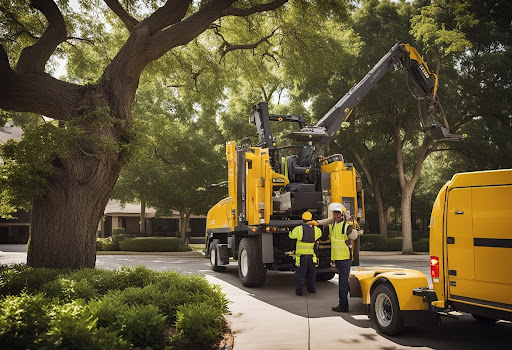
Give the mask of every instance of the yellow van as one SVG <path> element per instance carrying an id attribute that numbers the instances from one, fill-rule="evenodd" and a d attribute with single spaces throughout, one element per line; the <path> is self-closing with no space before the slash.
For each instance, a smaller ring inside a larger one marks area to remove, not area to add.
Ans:
<path id="1" fill-rule="evenodd" d="M 430 260 L 432 284 L 433 288 L 429 288 L 426 276 L 418 271 L 405 269 L 375 268 L 363 268 L 351 275 L 350 282 L 351 297 L 362 297 L 363 303 L 369 305 L 371 318 L 383 333 L 391 335 L 396 334 L 405 326 L 416 325 L 433 316 L 448 315 L 454 311 L 471 313 L 476 320 L 488 322 L 494 322 L 500 319 L 512 321 L 512 275 L 509 270 L 512 265 L 512 169 L 456 174 L 440 191 L 434 203 L 430 223 Z"/>

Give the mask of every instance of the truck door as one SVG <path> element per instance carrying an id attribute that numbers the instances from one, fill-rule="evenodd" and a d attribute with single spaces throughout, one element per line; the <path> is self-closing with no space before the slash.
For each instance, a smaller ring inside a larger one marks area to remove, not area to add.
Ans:
<path id="1" fill-rule="evenodd" d="M 475 276 L 474 263 L 473 229 L 472 220 L 472 188 L 454 188 L 448 192 L 447 221 L 447 234 L 445 240 L 447 256 L 447 263 L 446 280 L 448 284 L 449 298 L 456 296 L 465 295 L 469 294 L 470 285 Z"/>
<path id="2" fill-rule="evenodd" d="M 512 274 L 509 270 L 512 264 L 512 185 L 475 187 L 472 191 L 474 249 L 475 283 L 475 290 L 472 294 L 474 298 L 483 300 L 482 303 L 512 310 Z"/>
<path id="3" fill-rule="evenodd" d="M 490 307 L 512 310 L 512 275 L 508 270 L 512 263 L 512 200 L 512 185 L 504 186 L 489 186 L 461 188 L 452 189 L 448 195 L 446 250 L 447 254 L 447 277 L 449 299 L 461 302 Z"/>

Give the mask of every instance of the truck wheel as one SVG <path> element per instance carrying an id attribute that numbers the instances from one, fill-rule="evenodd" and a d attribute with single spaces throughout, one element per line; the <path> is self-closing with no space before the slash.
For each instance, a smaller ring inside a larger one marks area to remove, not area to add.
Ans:
<path id="1" fill-rule="evenodd" d="M 260 252 L 259 252 L 257 239 L 249 238 L 243 238 L 240 242 L 239 247 L 238 266 L 239 276 L 243 286 L 250 287 L 257 287 L 261 286 L 265 283 L 267 270 L 265 266 L 263 265 Z"/>
<path id="2" fill-rule="evenodd" d="M 321 273 L 317 273 L 316 276 L 316 281 L 322 282 L 325 281 L 331 280 L 335 275 L 335 273 L 333 272 L 325 272 Z"/>
<path id="3" fill-rule="evenodd" d="M 210 261 L 211 269 L 216 272 L 220 272 L 225 270 L 226 268 L 225 266 L 219 265 L 218 266 L 217 259 L 217 244 L 216 242 L 212 242 L 210 245 L 209 256 L 210 254 Z"/>
<path id="4" fill-rule="evenodd" d="M 479 314 L 475 314 L 471 313 L 472 317 L 477 321 L 483 323 L 488 323 L 488 324 L 497 322 L 497 319 L 484 316 L 478 315 Z"/>
<path id="5" fill-rule="evenodd" d="M 400 312 L 398 300 L 395 292 L 392 287 L 385 283 L 377 286 L 371 297 L 370 316 L 381 332 L 388 335 L 394 335 L 400 332 L 403 326 L 401 312 Z"/>

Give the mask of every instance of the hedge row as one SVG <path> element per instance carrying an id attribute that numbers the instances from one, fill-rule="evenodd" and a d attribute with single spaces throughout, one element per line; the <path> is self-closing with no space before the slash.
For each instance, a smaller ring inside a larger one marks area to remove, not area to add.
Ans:
<path id="1" fill-rule="evenodd" d="M 384 238 L 379 234 L 364 234 L 361 236 L 361 243 L 360 250 L 365 251 L 402 251 L 402 237 Z M 417 252 L 429 252 L 429 238 L 420 238 L 417 240 L 413 240 L 413 250 Z"/>
<path id="2" fill-rule="evenodd" d="M 135 237 L 132 235 L 120 234 L 110 237 L 112 238 L 97 239 L 96 246 L 96 250 L 101 251 L 120 251 L 118 250 L 127 251 L 152 252 L 166 252 L 185 251 L 189 251 L 192 249 L 181 245 L 181 241 L 179 238 L 169 237 Z"/>
<path id="3" fill-rule="evenodd" d="M 426 232 L 421 230 L 412 230 L 412 238 L 414 242 L 423 238 L 429 238 L 429 233 L 427 230 Z M 402 237 L 402 231 L 388 230 L 388 237 L 391 238 L 398 237 Z"/>
<path id="4" fill-rule="evenodd" d="M 192 345 L 207 349 L 220 340 L 225 327 L 223 315 L 227 313 L 227 300 L 218 286 L 212 286 L 202 276 L 184 276 L 174 271 L 156 272 L 141 266 L 130 268 L 124 267 L 117 271 L 90 269 L 68 271 L 27 267 L 23 265 L 8 267 L 0 264 L 0 348 L 9 349 L 148 349 L 180 348 Z"/>

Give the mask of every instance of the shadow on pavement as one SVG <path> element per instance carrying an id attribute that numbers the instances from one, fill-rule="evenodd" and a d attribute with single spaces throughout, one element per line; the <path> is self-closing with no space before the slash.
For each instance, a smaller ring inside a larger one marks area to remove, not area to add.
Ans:
<path id="1" fill-rule="evenodd" d="M 211 272 L 210 274 L 245 291 L 257 299 L 281 309 L 299 316 L 312 318 L 341 317 L 347 322 L 361 328 L 372 328 L 376 329 L 367 317 L 366 308 L 362 303 L 361 298 L 349 298 L 350 313 L 335 313 L 330 308 L 338 303 L 338 284 L 330 282 L 317 282 L 316 287 L 317 293 L 300 297 L 295 295 L 295 278 L 293 272 L 284 272 L 268 271 L 264 287 L 258 288 L 249 288 L 242 286 L 238 276 L 238 265 L 231 263 L 224 272 L 220 273 Z M 378 333 L 398 345 L 414 347 L 428 347 L 434 349 L 481 349 L 488 346 L 493 349 L 510 348 L 510 338 L 512 334 L 512 323 L 501 321 L 495 324 L 483 324 L 473 319 L 470 315 L 465 314 L 458 319 L 451 319 L 443 317 L 438 323 L 418 328 L 405 329 L 400 335 L 392 337 Z M 337 274 L 332 281 L 337 281 Z"/>

